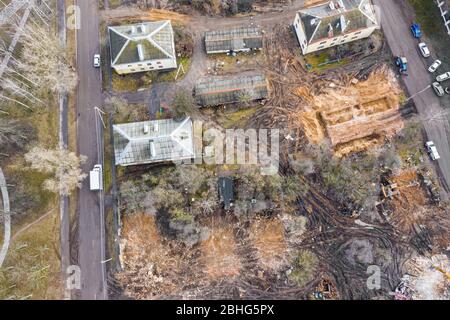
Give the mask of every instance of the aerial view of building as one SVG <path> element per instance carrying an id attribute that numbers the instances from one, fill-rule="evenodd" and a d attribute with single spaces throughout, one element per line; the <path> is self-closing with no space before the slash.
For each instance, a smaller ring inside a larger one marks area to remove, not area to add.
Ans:
<path id="1" fill-rule="evenodd" d="M 249 100 L 250 101 L 263 99 L 268 97 L 267 79 L 262 75 L 253 75 L 251 76 L 242 76 L 230 78 L 203 78 L 198 81 L 195 87 L 195 94 L 196 100 L 199 105 L 204 107 L 209 106 L 215 106 Z"/>
<path id="2" fill-rule="evenodd" d="M 309 307 L 315 316 L 365 316 L 366 312 L 396 315 L 379 306 L 388 305 L 402 312 L 415 306 L 398 300 L 450 300 L 450 0 L 0 0 L 0 301 L 18 300 L 12 304 L 0 302 L 5 320 L 9 309 L 18 318 L 29 300 L 116 300 L 114 305 L 99 306 L 103 317 L 131 318 L 142 305 L 144 318 L 161 319 L 286 319 L 306 317 Z M 422 308 L 429 316 L 444 315 L 446 303 Z M 347 308 L 362 303 L 364 311 Z M 64 311 L 77 304 L 63 302 Z"/>
<path id="3" fill-rule="evenodd" d="M 164 21 L 146 22 L 130 25 L 112 26 L 108 27 L 109 35 L 111 58 L 111 66 L 118 74 L 124 74 L 157 70 L 164 70 L 177 68 L 177 61 L 175 53 L 174 34 L 170 20 Z"/>
<path id="4" fill-rule="evenodd" d="M 260 50 L 263 46 L 263 34 L 261 28 L 253 27 L 243 27 L 236 29 L 228 29 L 206 32 L 205 37 L 205 42 L 206 50 L 208 54 L 235 52 L 245 52 L 253 50 Z"/>
<path id="5" fill-rule="evenodd" d="M 142 164 L 146 164 L 185 160 L 194 158 L 193 130 L 191 118 L 188 118 L 182 121 L 177 121 L 170 119 L 121 124 L 117 124 L 113 126 L 116 165 L 127 166 Z"/>
<path id="6" fill-rule="evenodd" d="M 323 4 L 303 9 L 298 11 L 295 18 L 294 26 L 303 54 L 307 54 L 327 48 L 369 37 L 379 26 L 374 8 L 370 0 L 333 0 Z"/>

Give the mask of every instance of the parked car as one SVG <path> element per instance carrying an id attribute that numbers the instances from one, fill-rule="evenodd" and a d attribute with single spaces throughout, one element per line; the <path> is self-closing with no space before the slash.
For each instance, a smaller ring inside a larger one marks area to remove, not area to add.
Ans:
<path id="1" fill-rule="evenodd" d="M 419 25 L 415 23 L 411 25 L 410 29 L 412 33 L 415 38 L 419 38 L 423 35 L 422 34 L 421 30 L 420 25 Z"/>
<path id="2" fill-rule="evenodd" d="M 450 87 L 445 87 L 444 92 L 445 90 L 445 93 L 450 95 Z"/>
<path id="3" fill-rule="evenodd" d="M 395 58 L 395 63 L 396 65 L 399 69 L 399 73 L 402 74 L 406 74 L 407 76 L 408 63 L 407 59 L 405 57 L 401 57 L 399 56 Z"/>
<path id="4" fill-rule="evenodd" d="M 433 82 L 433 85 L 432 86 L 435 93 L 436 91 L 436 94 L 440 97 L 442 97 L 444 94 L 444 88 L 442 88 L 441 84 L 438 82 Z"/>
<path id="5" fill-rule="evenodd" d="M 443 63 L 439 60 L 435 60 L 432 65 L 428 68 L 428 70 L 430 73 L 434 73 L 440 66 Z"/>
<path id="6" fill-rule="evenodd" d="M 440 155 L 439 155 L 436 147 L 433 141 L 427 141 L 425 145 L 428 152 L 432 160 L 436 160 L 440 159 Z"/>
<path id="7" fill-rule="evenodd" d="M 434 82 L 432 85 L 433 88 L 436 94 L 440 97 L 444 96 L 444 90 L 442 86 L 441 86 L 439 82 Z"/>
<path id="8" fill-rule="evenodd" d="M 424 42 L 422 42 L 418 44 L 419 49 L 423 57 L 427 58 L 430 57 L 430 52 L 427 46 Z"/>
<path id="9" fill-rule="evenodd" d="M 446 80 L 450 79 L 450 72 L 446 72 L 436 77 L 436 81 L 441 82 L 445 81 Z"/>
<path id="10" fill-rule="evenodd" d="M 95 68 L 100 68 L 101 64 L 100 58 L 100 54 L 95 54 L 94 57 L 94 62 L 93 64 Z"/>

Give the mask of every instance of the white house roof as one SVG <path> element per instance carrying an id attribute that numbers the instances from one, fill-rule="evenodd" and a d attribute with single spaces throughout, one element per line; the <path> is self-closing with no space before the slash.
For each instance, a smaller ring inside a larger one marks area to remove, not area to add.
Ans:
<path id="1" fill-rule="evenodd" d="M 194 158 L 193 127 L 192 121 L 189 117 L 182 121 L 176 121 L 172 119 L 158 120 L 132 123 L 122 124 L 118 124 L 113 126 L 116 165 L 120 165 L 124 166 L 172 161 L 176 161 Z"/>
<path id="2" fill-rule="evenodd" d="M 374 8 L 370 0 L 331 0 L 329 2 L 300 10 L 299 13 L 308 43 L 318 41 L 323 39 L 335 37 L 339 35 L 361 29 L 377 26 L 378 22 Z"/>
<path id="3" fill-rule="evenodd" d="M 109 26 L 109 34 L 111 55 L 112 65 L 126 64 L 140 62 L 145 62 L 162 59 L 176 59 L 173 30 L 169 19 L 164 21 L 150 22 L 145 22 L 131 25 L 113 26 Z"/>

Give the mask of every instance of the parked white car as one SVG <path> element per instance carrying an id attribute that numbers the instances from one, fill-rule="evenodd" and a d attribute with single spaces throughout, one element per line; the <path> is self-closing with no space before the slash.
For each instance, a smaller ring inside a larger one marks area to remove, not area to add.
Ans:
<path id="1" fill-rule="evenodd" d="M 439 155 L 436 147 L 433 141 L 427 141 L 425 145 L 428 152 L 432 160 L 436 160 L 440 159 L 440 155 Z"/>
<path id="2" fill-rule="evenodd" d="M 440 66 L 443 63 L 439 60 L 435 60 L 432 65 L 428 68 L 428 70 L 430 73 L 434 73 Z"/>
<path id="3" fill-rule="evenodd" d="M 432 85 L 433 89 L 438 96 L 440 97 L 444 96 L 444 90 L 440 83 L 438 82 L 434 82 Z"/>
<path id="4" fill-rule="evenodd" d="M 430 52 L 427 46 L 424 42 L 422 42 L 418 44 L 420 52 L 421 52 L 422 56 L 426 58 L 430 57 Z"/>
<path id="5" fill-rule="evenodd" d="M 95 68 L 100 68 L 101 64 L 100 58 L 100 54 L 95 54 L 94 56 L 94 60 L 93 64 Z"/>
<path id="6" fill-rule="evenodd" d="M 445 72 L 447 73 L 444 73 L 436 77 L 436 81 L 441 82 L 442 82 L 446 80 L 450 79 L 450 72 Z"/>

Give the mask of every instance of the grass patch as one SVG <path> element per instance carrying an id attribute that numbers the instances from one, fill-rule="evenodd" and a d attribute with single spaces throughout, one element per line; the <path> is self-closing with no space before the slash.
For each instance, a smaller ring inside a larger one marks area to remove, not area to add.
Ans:
<path id="1" fill-rule="evenodd" d="M 217 121 L 222 127 L 226 129 L 235 128 L 243 128 L 248 120 L 257 110 L 259 106 L 251 106 L 253 107 L 242 108 L 234 112 L 228 112 L 218 111 L 218 116 Z"/>
<path id="2" fill-rule="evenodd" d="M 55 209 L 55 213 L 50 215 L 21 234 L 10 247 L 9 252 L 3 267 L 0 271 L 0 299 L 61 299 L 60 264 L 57 252 L 58 248 L 59 230 L 58 214 Z"/>
<path id="3" fill-rule="evenodd" d="M 316 255 L 310 251 L 305 250 L 301 250 L 298 254 L 295 259 L 292 267 L 292 271 L 289 276 L 291 280 L 295 282 L 299 287 L 303 287 L 311 281 L 314 280 L 318 265 L 318 260 Z"/>
<path id="4" fill-rule="evenodd" d="M 60 298 L 60 292 L 58 287 L 60 283 L 60 267 L 59 258 L 55 248 L 59 238 L 59 224 L 58 215 L 50 215 L 56 219 L 47 217 L 18 236 L 15 242 L 11 244 L 3 267 L 0 271 L 0 299 L 56 299 Z M 11 204 L 12 218 L 12 235 L 25 226 L 30 224 L 49 211 L 49 207 L 57 208 L 56 196 L 42 188 L 43 181 L 48 177 L 44 174 L 28 170 L 23 156 L 26 150 L 17 150 L 11 157 L 2 159 L 1 165 L 6 177 L 7 183 L 11 185 L 9 192 Z M 46 101 L 46 106 L 36 106 L 31 110 L 12 104 L 3 104 L 1 109 L 9 113 L 6 117 L 27 123 L 35 129 L 36 134 L 30 141 L 29 145 L 41 144 L 46 147 L 56 147 L 58 142 L 58 111 L 56 99 L 49 93 L 40 96 L 41 100 Z"/>
<path id="5" fill-rule="evenodd" d="M 220 108 L 205 108 L 204 112 L 216 118 L 215 120 L 225 129 L 238 128 L 243 128 L 247 122 L 248 119 L 258 110 L 258 106 L 251 106 L 249 107 L 243 107 L 235 111 L 234 110 L 226 111 Z"/>
<path id="6" fill-rule="evenodd" d="M 187 73 L 188 73 L 191 66 L 192 59 L 189 57 L 182 57 L 177 60 L 178 67 L 182 64 L 183 64 L 184 70 L 185 72 L 180 71 L 178 78 L 175 80 L 176 75 L 178 71 L 178 69 L 170 71 L 171 72 L 162 72 L 158 78 L 154 72 L 152 75 L 154 77 L 152 77 L 154 81 L 163 82 L 178 81 L 184 78 Z"/>
<path id="7" fill-rule="evenodd" d="M 184 73 L 180 71 L 178 78 L 175 80 L 178 70 L 179 69 L 175 69 L 170 71 L 152 71 L 137 73 L 122 75 L 120 75 L 113 71 L 112 74 L 112 87 L 113 91 L 118 92 L 135 92 L 141 89 L 148 89 L 153 83 L 168 82 L 173 82 L 181 80 L 189 71 L 191 65 L 192 59 L 188 57 L 178 58 L 178 66 L 183 63 L 184 69 Z"/>
<path id="8" fill-rule="evenodd" d="M 120 75 L 113 71 L 112 76 L 112 87 L 113 91 L 118 92 L 134 92 L 138 90 L 138 89 L 143 86 L 139 83 L 140 79 L 135 75 L 137 74 L 127 75 Z"/>
<path id="9" fill-rule="evenodd" d="M 310 54 L 304 57 L 306 64 L 310 66 L 311 67 L 307 68 L 309 72 L 328 70 L 326 69 L 334 68 L 334 67 L 346 64 L 349 60 L 345 58 L 340 60 L 332 60 L 331 56 L 330 55 L 327 51 L 321 51 L 323 52 Z"/>

